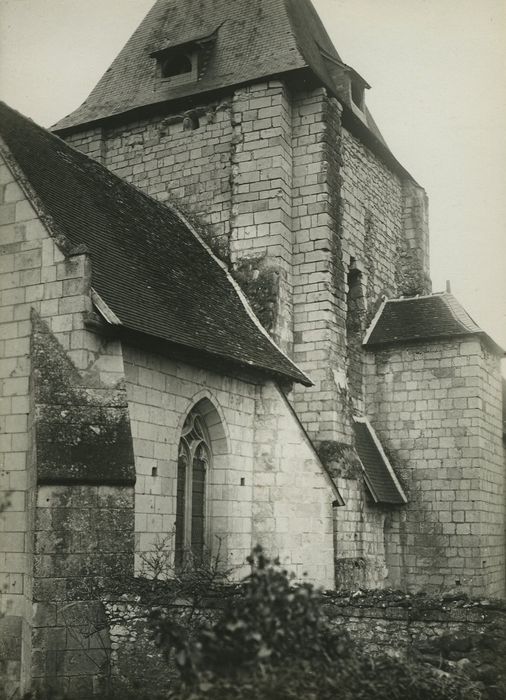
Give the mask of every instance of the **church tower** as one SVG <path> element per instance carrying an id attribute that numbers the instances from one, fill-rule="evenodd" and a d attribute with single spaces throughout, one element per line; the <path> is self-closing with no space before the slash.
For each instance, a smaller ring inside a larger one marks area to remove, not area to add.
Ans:
<path id="1" fill-rule="evenodd" d="M 279 345 L 313 381 L 313 387 L 286 387 L 292 407 L 339 485 L 347 505 L 337 512 L 337 579 L 339 585 L 390 585 L 410 588 L 464 585 L 468 591 L 497 593 L 504 589 L 504 514 L 498 349 L 449 294 L 431 295 L 426 193 L 392 155 L 366 106 L 367 83 L 337 52 L 309 0 L 158 0 L 86 101 L 53 128 L 60 137 L 160 201 L 181 207 L 216 253 L 226 262 L 265 328 Z"/>

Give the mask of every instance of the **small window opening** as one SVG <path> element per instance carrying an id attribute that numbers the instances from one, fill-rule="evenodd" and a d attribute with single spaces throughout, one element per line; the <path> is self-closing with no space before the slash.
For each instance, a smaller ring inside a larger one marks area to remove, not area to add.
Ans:
<path id="1" fill-rule="evenodd" d="M 365 302 L 361 271 L 357 269 L 355 261 L 352 257 L 347 277 L 346 323 L 347 341 L 347 381 L 353 399 L 358 400 L 362 398 L 362 383 L 363 365 L 362 342 L 365 311 Z"/>
<path id="2" fill-rule="evenodd" d="M 153 467 L 152 470 L 152 476 L 155 477 L 158 475 L 158 471 L 157 467 Z"/>
<path id="3" fill-rule="evenodd" d="M 188 55 L 181 53 L 174 53 L 168 55 L 161 63 L 161 72 L 162 78 L 167 78 L 192 72 L 192 63 L 191 59 Z"/>
<path id="4" fill-rule="evenodd" d="M 364 107 L 364 87 L 355 80 L 351 80 L 351 94 L 353 103 L 362 111 Z"/>

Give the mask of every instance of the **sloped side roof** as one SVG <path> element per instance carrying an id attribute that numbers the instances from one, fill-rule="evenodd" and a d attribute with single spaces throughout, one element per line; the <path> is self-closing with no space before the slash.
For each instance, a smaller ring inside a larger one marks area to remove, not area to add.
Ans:
<path id="1" fill-rule="evenodd" d="M 426 296 L 387 301 L 366 335 L 364 346 L 370 347 L 435 338 L 450 338 L 459 336 L 474 335 L 482 336 L 500 352 L 503 351 L 483 331 L 473 320 L 452 294 L 445 292 Z"/>
<path id="2" fill-rule="evenodd" d="M 127 329 L 249 366 L 307 384 L 309 380 L 273 343 L 247 306 L 224 267 L 212 255 L 177 213 L 151 198 L 20 114 L 0 102 L 0 133 L 13 159 L 52 224 L 53 232 L 64 237 L 74 246 L 85 245 L 91 257 L 93 287 Z"/>
<path id="3" fill-rule="evenodd" d="M 56 132 L 146 106 L 202 93 L 308 67 L 337 96 L 345 102 L 349 102 L 344 75 L 346 68 L 342 62 L 310 0 L 192 0 L 158 0 L 83 104 L 77 109 L 54 126 Z M 197 82 L 174 83 L 158 81 L 156 74 L 156 61 L 152 54 L 172 47 L 184 45 L 196 38 L 214 35 L 214 44 L 204 71 Z M 381 134 L 367 112 L 365 118 L 371 131 L 381 140 Z"/>
<path id="4" fill-rule="evenodd" d="M 397 505 L 405 504 L 407 500 L 401 487 L 386 456 L 380 446 L 378 439 L 370 425 L 364 420 L 355 420 L 353 424 L 355 439 L 355 447 L 363 466 L 367 485 L 375 501 L 382 504 Z"/>

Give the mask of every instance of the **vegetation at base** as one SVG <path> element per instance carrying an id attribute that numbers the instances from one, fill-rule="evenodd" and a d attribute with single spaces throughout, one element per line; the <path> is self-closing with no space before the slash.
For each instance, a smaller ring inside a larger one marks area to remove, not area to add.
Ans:
<path id="1" fill-rule="evenodd" d="M 245 580 L 241 596 L 230 598 L 217 619 L 207 623 L 192 635 L 166 615 L 159 615 L 155 621 L 158 644 L 164 649 L 167 658 L 175 660 L 180 675 L 168 697 L 174 700 L 293 700 L 300 698 L 311 700 L 418 700 L 479 700 L 482 696 L 479 687 L 464 677 L 438 672 L 425 665 L 386 655 L 369 657 L 354 644 L 345 630 L 333 628 L 324 614 L 322 593 L 307 582 L 297 583 L 293 576 L 265 556 L 261 548 L 257 547 L 249 558 L 251 573 Z"/>
<path id="2" fill-rule="evenodd" d="M 499 700 L 504 697 L 500 689 L 476 683 L 463 673 L 444 672 L 414 659 L 401 658 L 391 654 L 369 655 L 351 640 L 346 630 L 333 623 L 324 611 L 325 595 L 310 583 L 297 581 L 275 561 L 270 561 L 258 546 L 248 559 L 251 569 L 242 586 L 215 608 L 212 615 L 178 616 L 170 605 L 158 607 L 152 619 L 157 644 L 164 653 L 168 667 L 177 671 L 168 691 L 157 694 L 141 688 L 124 687 L 98 696 L 104 700 L 245 700 Z M 199 609 L 205 597 L 206 583 L 221 590 L 223 580 L 215 565 L 204 564 L 194 570 L 180 572 L 176 594 Z M 76 696 L 48 692 L 25 695 L 24 700 L 76 700 Z"/>

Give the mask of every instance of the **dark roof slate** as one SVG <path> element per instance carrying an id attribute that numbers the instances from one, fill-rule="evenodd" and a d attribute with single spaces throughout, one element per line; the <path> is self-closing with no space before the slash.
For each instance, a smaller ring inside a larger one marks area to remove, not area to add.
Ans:
<path id="1" fill-rule="evenodd" d="M 8 150 L 6 156 L 14 161 L 50 222 L 53 234 L 66 238 L 71 246 L 85 246 L 90 255 L 93 287 L 127 329 L 246 366 L 253 367 L 273 375 L 309 384 L 309 380 L 275 345 L 246 306 L 240 293 L 222 264 L 215 259 L 177 212 L 154 200 L 47 131 L 0 102 L 0 134 Z"/>
<path id="2" fill-rule="evenodd" d="M 123 113 L 137 108 L 203 93 L 308 67 L 333 94 L 349 105 L 349 98 L 345 76 L 348 69 L 343 63 L 310 0 L 191 0 L 158 0 L 82 105 L 54 126 L 56 132 Z M 215 40 L 204 70 L 197 82 L 162 82 L 157 78 L 155 53 L 171 47 L 181 46 L 198 38 L 211 36 L 215 32 Z M 370 130 L 382 141 L 381 135 L 367 111 L 364 118 Z"/>
<path id="3" fill-rule="evenodd" d="M 372 429 L 366 421 L 353 421 L 355 441 L 355 448 L 363 466 L 367 485 L 375 501 L 382 504 L 397 505 L 404 504 L 406 499 L 401 487 L 394 476 L 376 442 L 373 435 Z"/>
<path id="4" fill-rule="evenodd" d="M 386 301 L 378 316 L 373 322 L 364 342 L 365 347 L 371 347 L 436 338 L 449 338 L 461 336 L 474 335 L 482 336 L 500 352 L 503 352 L 483 331 L 468 314 L 452 294 L 445 292 L 426 296 Z"/>

